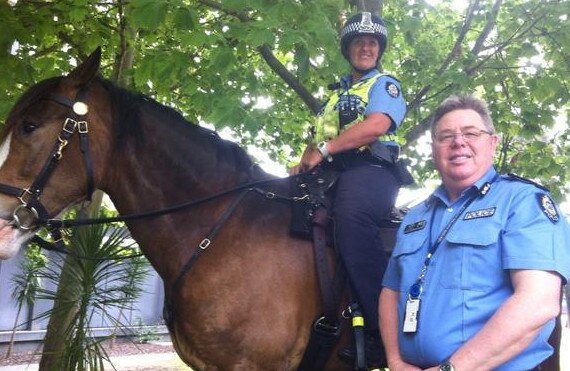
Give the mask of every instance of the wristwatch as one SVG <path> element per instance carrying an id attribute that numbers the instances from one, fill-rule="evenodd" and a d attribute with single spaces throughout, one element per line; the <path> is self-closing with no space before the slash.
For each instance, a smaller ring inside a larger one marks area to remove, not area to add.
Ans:
<path id="1" fill-rule="evenodd" d="M 440 363 L 439 370 L 442 371 L 455 371 L 453 364 L 448 361 L 446 361 L 441 364 Z"/>
<path id="2" fill-rule="evenodd" d="M 332 157 L 327 147 L 327 142 L 325 141 L 323 141 L 319 143 L 318 142 L 317 149 L 321 154 L 323 158 L 330 162 L 332 161 Z"/>

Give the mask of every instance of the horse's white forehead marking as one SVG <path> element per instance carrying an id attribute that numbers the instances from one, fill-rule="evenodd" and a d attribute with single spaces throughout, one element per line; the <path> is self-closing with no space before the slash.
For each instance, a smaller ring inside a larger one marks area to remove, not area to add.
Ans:
<path id="1" fill-rule="evenodd" d="M 0 145 L 0 168 L 3 166 L 6 160 L 10 150 L 11 135 L 11 131 L 6 138 Z"/>

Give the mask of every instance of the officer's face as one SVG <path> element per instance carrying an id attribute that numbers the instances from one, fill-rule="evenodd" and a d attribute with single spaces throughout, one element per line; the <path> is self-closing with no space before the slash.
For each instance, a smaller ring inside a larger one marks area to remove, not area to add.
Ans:
<path id="1" fill-rule="evenodd" d="M 432 145 L 432 156 L 436 167 L 442 176 L 442 180 L 452 200 L 456 198 L 460 192 L 471 186 L 486 173 L 492 165 L 498 139 L 497 136 L 488 132 L 481 117 L 476 111 L 469 109 L 463 109 L 450 112 L 441 117 L 436 126 Z"/>
<path id="2" fill-rule="evenodd" d="M 349 50 L 348 50 L 351 63 L 356 68 L 363 70 L 367 70 L 376 67 L 376 62 L 378 58 L 380 50 L 379 44 L 377 39 L 370 35 L 359 35 L 352 39 L 349 45 Z"/>

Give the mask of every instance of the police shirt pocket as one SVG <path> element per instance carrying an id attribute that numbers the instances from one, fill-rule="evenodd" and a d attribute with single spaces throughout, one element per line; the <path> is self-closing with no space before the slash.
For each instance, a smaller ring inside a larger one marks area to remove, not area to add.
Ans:
<path id="1" fill-rule="evenodd" d="M 415 231 L 415 232 L 407 234 L 400 233 L 397 238 L 397 243 L 393 252 L 392 257 L 396 263 L 401 276 L 401 285 L 409 286 L 414 282 L 420 272 L 424 260 L 427 255 L 427 241 L 428 235 L 427 231 Z"/>
<path id="2" fill-rule="evenodd" d="M 445 288 L 482 291 L 494 286 L 504 278 L 501 253 L 497 243 L 500 237 L 501 226 L 489 219 L 477 219 L 475 220 L 460 220 L 451 230 L 440 247 L 447 250 L 442 255 L 441 263 L 446 273 L 440 276 L 440 284 Z"/>

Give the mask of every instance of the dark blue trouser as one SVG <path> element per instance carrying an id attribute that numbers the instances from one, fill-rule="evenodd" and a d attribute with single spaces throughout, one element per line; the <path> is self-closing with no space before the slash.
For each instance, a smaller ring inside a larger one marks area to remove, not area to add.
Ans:
<path id="1" fill-rule="evenodd" d="M 345 266 L 354 296 L 362 308 L 365 321 L 365 327 L 368 332 L 378 332 L 378 299 L 381 287 L 381 281 L 387 265 L 387 257 L 381 237 L 379 226 L 382 220 L 386 220 L 395 202 L 399 186 L 392 172 L 386 167 L 365 162 L 358 162 L 349 166 L 342 171 L 335 186 L 334 197 L 333 215 L 335 220 L 335 234 L 336 244 Z"/>

